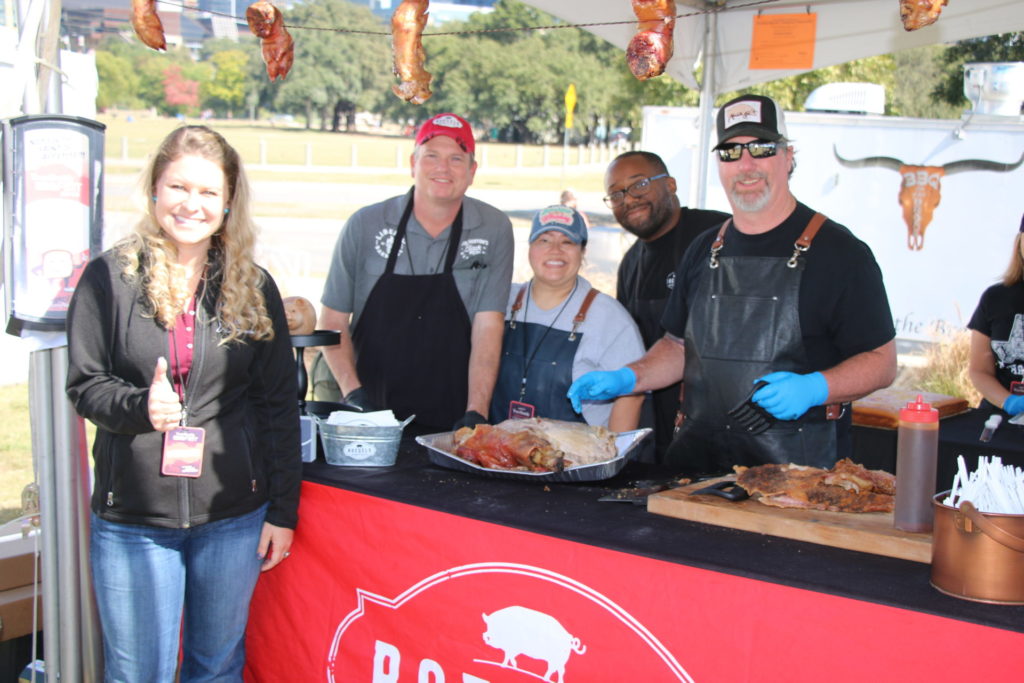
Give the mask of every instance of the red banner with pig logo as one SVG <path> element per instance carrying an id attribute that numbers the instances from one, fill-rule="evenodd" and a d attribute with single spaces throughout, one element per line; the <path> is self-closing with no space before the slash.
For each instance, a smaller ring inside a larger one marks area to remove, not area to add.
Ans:
<path id="1" fill-rule="evenodd" d="M 634 665 L 645 671 L 660 672 L 657 680 L 690 681 L 690 677 L 661 642 L 622 606 L 581 582 L 538 567 L 508 563 L 481 563 L 451 568 L 428 577 L 397 596 L 389 597 L 358 590 L 358 606 L 339 624 L 328 658 L 328 680 L 396 683 L 401 680 L 445 680 L 454 667 L 465 680 L 480 682 L 540 679 L 560 683 L 594 680 L 593 674 L 621 665 L 621 648 L 627 648 Z M 444 635 L 443 650 L 429 633 L 439 631 Z M 411 623 L 428 632 L 409 637 Z M 373 651 L 372 662 L 365 654 Z"/>
<path id="2" fill-rule="evenodd" d="M 837 663 L 835 652 L 871 653 L 871 671 L 882 671 L 884 680 L 1008 680 L 1006 671 L 1024 668 L 1024 634 L 700 568 L 571 541 L 310 482 L 303 483 L 300 517 L 289 559 L 260 577 L 251 607 L 246 646 L 246 682 L 255 683 L 288 681 L 350 683 L 549 683 L 779 681 L 790 683 L 858 683 L 865 678 L 865 668 Z M 936 652 L 985 651 L 999 656 L 952 658 L 935 657 Z"/>

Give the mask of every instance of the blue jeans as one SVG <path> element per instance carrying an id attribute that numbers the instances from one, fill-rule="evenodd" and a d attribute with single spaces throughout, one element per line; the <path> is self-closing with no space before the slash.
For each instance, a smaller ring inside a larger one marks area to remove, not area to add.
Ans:
<path id="1" fill-rule="evenodd" d="M 242 681 L 245 630 L 250 599 L 260 572 L 262 561 L 256 554 L 267 506 L 263 506 L 251 513 L 186 529 L 175 529 L 116 523 L 91 515 L 91 570 L 103 635 L 106 682 L 126 683 L 168 683 L 174 681 L 181 639 L 183 653 L 180 682 Z"/>

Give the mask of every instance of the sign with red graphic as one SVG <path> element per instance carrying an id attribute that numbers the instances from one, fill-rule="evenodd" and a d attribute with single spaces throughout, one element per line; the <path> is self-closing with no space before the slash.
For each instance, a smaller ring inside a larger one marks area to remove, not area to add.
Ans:
<path id="1" fill-rule="evenodd" d="M 61 329 L 74 289 L 93 250 L 99 249 L 101 237 L 102 124 L 76 117 L 48 116 L 17 117 L 4 124 L 11 163 L 5 166 L 5 182 L 12 210 L 7 219 L 11 252 L 8 256 L 8 313 L 29 327 L 40 329 Z"/>
<path id="2" fill-rule="evenodd" d="M 573 542 L 307 482 L 303 484 L 299 524 L 289 560 L 261 576 L 251 607 L 247 644 L 246 680 L 252 683 L 291 680 L 342 683 L 589 683 L 605 681 L 823 681 L 840 683 L 864 680 L 864 668 L 844 665 L 836 652 L 870 653 L 872 671 L 884 671 L 886 680 L 1001 680 L 1024 665 L 1024 634 L 700 569 Z M 982 651 L 999 655 L 946 661 L 934 652 Z"/>

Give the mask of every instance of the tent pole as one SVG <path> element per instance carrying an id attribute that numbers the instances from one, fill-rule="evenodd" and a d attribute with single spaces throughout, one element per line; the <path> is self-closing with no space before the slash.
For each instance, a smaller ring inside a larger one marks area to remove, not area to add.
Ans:
<path id="1" fill-rule="evenodd" d="M 59 503 L 56 487 L 55 461 L 53 455 L 53 424 L 50 411 L 50 379 L 52 375 L 50 350 L 40 350 L 30 353 L 29 378 L 29 394 L 33 457 L 39 489 L 40 509 L 40 528 L 42 552 L 43 631 L 46 637 L 44 658 L 48 674 L 58 681 L 62 666 L 60 643 L 61 618 L 60 609 L 60 586 L 57 559 L 59 553 L 58 542 L 58 511 Z"/>
<path id="2" fill-rule="evenodd" d="M 703 52 L 703 79 L 701 85 L 701 91 L 699 113 L 700 135 L 698 150 L 698 165 L 696 189 L 696 196 L 693 202 L 697 208 L 706 208 L 707 182 L 711 147 L 710 140 L 714 127 L 714 103 L 716 92 L 715 56 L 717 49 L 717 11 L 705 13 L 705 28 Z"/>

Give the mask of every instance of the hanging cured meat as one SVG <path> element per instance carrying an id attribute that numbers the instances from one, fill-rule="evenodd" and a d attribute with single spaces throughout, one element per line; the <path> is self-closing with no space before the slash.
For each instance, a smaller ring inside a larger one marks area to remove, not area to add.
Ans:
<path id="1" fill-rule="evenodd" d="M 948 4 L 948 0 L 900 0 L 900 16 L 906 31 L 913 31 L 932 24 L 938 20 L 943 8 Z"/>
<path id="2" fill-rule="evenodd" d="M 394 58 L 394 71 L 401 83 L 392 86 L 393 92 L 403 100 L 417 104 L 421 104 L 431 97 L 432 93 L 429 87 L 432 75 L 424 69 L 425 55 L 422 45 L 422 33 L 427 21 L 429 0 L 403 0 L 392 15 L 392 38 Z"/>
<path id="3" fill-rule="evenodd" d="M 251 4 L 246 11 L 246 19 L 252 33 L 261 39 L 262 54 L 270 80 L 285 79 L 294 61 L 294 41 L 284 25 L 283 17 L 279 9 L 271 3 L 261 0 Z"/>
<path id="4" fill-rule="evenodd" d="M 166 43 L 162 23 L 156 11 L 156 0 L 132 0 L 131 24 L 138 38 L 146 45 L 157 50 L 166 50 Z"/>
<path id="5" fill-rule="evenodd" d="M 676 8 L 674 0 L 632 0 L 632 8 L 638 19 L 637 31 L 626 50 L 627 62 L 631 71 L 637 79 L 644 80 L 661 75 L 673 53 L 673 34 L 675 23 Z"/>

